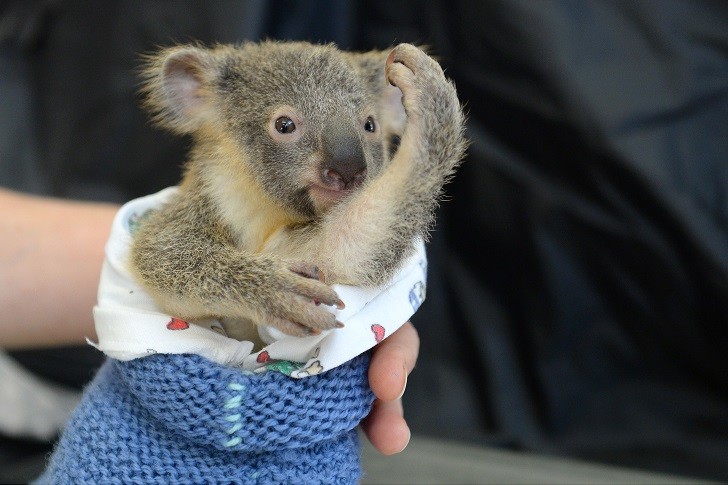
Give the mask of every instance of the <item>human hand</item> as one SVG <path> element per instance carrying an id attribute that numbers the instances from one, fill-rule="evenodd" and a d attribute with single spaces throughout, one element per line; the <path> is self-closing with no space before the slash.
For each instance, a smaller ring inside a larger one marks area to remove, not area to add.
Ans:
<path id="1" fill-rule="evenodd" d="M 396 454 L 404 450 L 410 439 L 410 430 L 403 416 L 403 409 L 401 398 L 406 388 L 407 376 L 414 368 L 418 355 L 420 342 L 418 334 L 412 323 L 408 322 L 373 349 L 368 377 L 370 386 L 376 397 L 371 411 L 362 424 L 363 430 L 374 447 L 384 455 Z"/>

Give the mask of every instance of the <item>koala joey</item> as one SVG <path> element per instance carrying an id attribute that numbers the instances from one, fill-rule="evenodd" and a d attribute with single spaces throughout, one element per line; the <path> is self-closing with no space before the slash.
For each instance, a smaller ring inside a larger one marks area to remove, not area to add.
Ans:
<path id="1" fill-rule="evenodd" d="M 464 116 L 453 84 L 446 79 L 440 65 L 416 46 L 401 44 L 391 50 L 362 53 L 343 52 L 331 45 L 269 41 L 231 46 L 175 46 L 148 58 L 142 93 L 155 121 L 173 132 L 190 135 L 194 144 L 176 197 L 147 218 L 134 235 L 130 261 L 133 274 L 166 313 L 188 320 L 219 318 L 230 337 L 257 342 L 255 324 L 267 324 L 293 336 L 306 336 L 342 325 L 321 305 L 345 306 L 330 285 L 336 283 L 369 286 L 386 282 L 413 249 L 413 239 L 428 232 L 442 188 L 463 157 L 466 145 L 463 133 Z"/>

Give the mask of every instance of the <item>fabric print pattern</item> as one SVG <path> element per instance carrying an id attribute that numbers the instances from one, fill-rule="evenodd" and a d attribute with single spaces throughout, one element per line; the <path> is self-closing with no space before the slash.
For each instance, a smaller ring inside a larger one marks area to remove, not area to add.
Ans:
<path id="1" fill-rule="evenodd" d="M 371 324 L 371 329 L 374 335 L 375 340 L 377 343 L 381 342 L 384 338 L 386 333 L 386 329 L 381 325 L 377 324 L 373 324 L 372 326 Z"/>
<path id="2" fill-rule="evenodd" d="M 418 281 L 409 292 L 409 301 L 414 311 L 418 309 L 424 300 L 426 291 L 424 282 Z"/>
<path id="3" fill-rule="evenodd" d="M 152 209 L 148 209 L 140 214 L 133 212 L 127 221 L 127 227 L 129 234 L 134 235 L 138 228 L 141 223 L 151 215 L 155 211 Z"/>
<path id="4" fill-rule="evenodd" d="M 307 367 L 295 373 L 295 377 L 299 378 L 302 377 L 311 376 L 319 374 L 324 371 L 320 361 L 316 360 Z"/>
<path id="5" fill-rule="evenodd" d="M 295 372 L 300 370 L 306 364 L 303 362 L 295 362 L 287 360 L 269 360 L 267 364 L 263 367 L 259 368 L 254 371 L 256 373 L 262 373 L 268 371 L 276 371 L 284 374 L 290 376 Z"/>
<path id="6" fill-rule="evenodd" d="M 177 318 L 173 318 L 167 323 L 166 328 L 170 330 L 185 330 L 189 328 L 189 323 L 183 320 Z"/>

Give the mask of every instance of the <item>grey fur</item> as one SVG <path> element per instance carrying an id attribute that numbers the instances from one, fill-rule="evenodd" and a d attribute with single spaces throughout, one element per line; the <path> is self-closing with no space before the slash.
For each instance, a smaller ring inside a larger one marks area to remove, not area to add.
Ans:
<path id="1" fill-rule="evenodd" d="M 330 283 L 374 285 L 387 281 L 410 252 L 415 236 L 426 236 L 433 223 L 433 212 L 445 184 L 464 155 L 463 114 L 454 89 L 436 62 L 414 46 L 402 44 L 388 52 L 345 53 L 330 45 L 272 42 L 232 46 L 179 46 L 164 50 L 148 59 L 143 90 L 147 106 L 157 123 L 175 132 L 192 134 L 194 144 L 178 196 L 144 222 L 135 236 L 131 261 L 133 272 L 165 311 L 183 319 L 223 318 L 230 334 L 249 337 L 251 324 L 263 321 L 293 335 L 305 335 L 338 326 L 334 317 L 311 300 L 328 305 L 341 304 Z M 311 195 L 310 180 L 328 189 L 345 187 L 337 172 L 354 165 L 358 171 L 363 160 L 367 169 L 355 176 L 340 197 L 334 189 L 335 201 Z M 279 110 L 299 121 L 295 135 L 278 135 L 269 128 Z M 236 220 L 235 207 L 264 209 L 266 217 L 253 212 L 251 222 Z M 393 136 L 401 137 L 400 147 L 390 161 L 388 143 Z M 375 120 L 376 133 L 365 133 L 364 122 L 369 115 Z M 234 192 L 237 186 L 252 187 L 253 193 Z M 331 162 L 331 152 L 345 159 Z M 399 86 L 403 94 L 388 85 L 387 80 Z M 333 173 L 337 182 L 319 174 Z M 270 218 L 281 221 L 279 227 L 269 222 Z"/>

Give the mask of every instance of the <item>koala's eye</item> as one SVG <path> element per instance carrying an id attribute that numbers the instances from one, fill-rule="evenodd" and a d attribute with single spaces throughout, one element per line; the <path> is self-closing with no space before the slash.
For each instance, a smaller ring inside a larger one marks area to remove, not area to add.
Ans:
<path id="1" fill-rule="evenodd" d="M 372 133 L 375 132 L 376 128 L 373 118 L 370 116 L 365 120 L 364 127 L 365 131 Z"/>
<path id="2" fill-rule="evenodd" d="M 288 117 L 284 116 L 276 119 L 275 122 L 275 128 L 279 133 L 284 134 L 288 134 L 293 133 L 296 129 L 295 123 Z"/>

